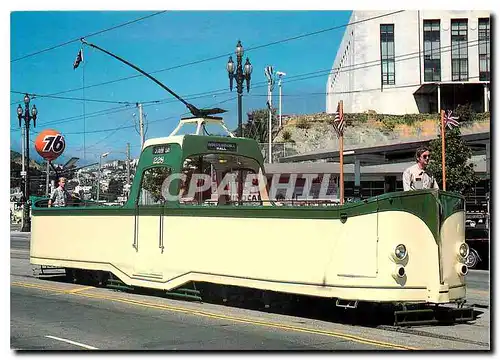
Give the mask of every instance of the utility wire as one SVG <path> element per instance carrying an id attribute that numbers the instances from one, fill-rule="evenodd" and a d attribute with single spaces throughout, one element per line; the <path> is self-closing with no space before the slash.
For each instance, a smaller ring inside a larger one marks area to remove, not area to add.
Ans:
<path id="1" fill-rule="evenodd" d="M 326 69 L 288 77 L 287 82 L 300 81 L 323 76 L 327 73 L 331 73 L 336 71 L 341 72 L 348 72 L 381 65 L 380 64 L 380 59 L 362 63 L 349 65 L 341 68 Z M 420 51 L 403 54 L 395 56 L 395 62 L 403 61 L 418 58 L 421 54 L 427 52 L 424 50 Z M 200 95 L 190 97 L 189 100 L 193 99 L 211 96 L 215 94 L 220 95 L 230 93 L 226 90 L 222 89 L 208 91 L 192 95 Z M 363 89 L 340 92 L 318 93 L 310 93 L 306 95 L 325 94 L 340 94 L 357 93 L 365 91 L 369 91 L 380 90 L 380 87 L 372 89 Z M 176 102 L 176 99 L 165 99 L 163 100 L 157 100 L 151 103 L 150 105 L 165 103 Z M 267 86 L 267 81 L 256 82 L 253 88 L 261 88 Z M 441 48 L 440 54 L 451 51 L 454 45 L 450 45 Z M 473 40 L 468 42 L 467 47 L 477 46 L 478 40 Z M 45 126 L 56 122 L 60 123 L 64 123 L 63 118 L 49 123 L 44 123 Z M 247 96 L 266 96 L 268 95 L 254 94 L 244 95 Z M 419 84 L 414 84 L 410 85 L 405 85 L 402 87 L 407 87 L 421 85 Z M 100 116 L 110 114 L 115 112 L 109 112 L 97 116 Z M 389 88 L 398 88 L 398 86 L 391 85 Z M 117 112 L 125 111 L 130 109 L 122 109 Z M 106 131 L 111 131 L 117 128 L 103 130 Z M 11 129 L 11 131 L 18 131 L 21 129 Z M 311 76 L 303 77 L 310 74 L 317 74 Z M 465 46 L 458 46 L 458 48 L 462 48 Z M 479 77 L 469 77 L 470 79 Z M 283 95 L 286 96 L 293 96 L 291 95 Z M 82 117 L 79 115 L 78 119 Z M 100 133 L 102 130 L 98 130 Z"/>
<path id="2" fill-rule="evenodd" d="M 403 12 L 406 10 L 400 10 L 384 14 L 337 26 L 312 32 L 276 41 L 269 43 L 248 48 L 246 51 L 259 49 L 302 38 L 330 31 L 339 29 L 369 21 Z M 233 53 L 228 53 L 220 55 L 194 61 L 150 72 L 150 74 L 154 74 L 180 68 L 218 59 L 233 55 Z M 90 88 L 110 84 L 143 76 L 138 74 L 118 79 L 86 86 L 87 89 Z M 52 95 L 59 95 L 65 93 L 81 90 L 82 87 L 66 90 L 51 94 Z"/>
<path id="3" fill-rule="evenodd" d="M 327 69 L 319 70 L 307 73 L 289 76 L 287 77 L 286 82 L 291 82 L 291 80 L 296 78 L 314 74 L 342 72 L 348 71 L 352 68 L 353 71 L 371 67 L 372 66 L 379 66 L 381 61 L 380 59 L 376 59 L 360 63 L 348 65 L 341 67 L 335 67 Z M 414 59 L 430 51 L 422 50 L 398 55 L 394 57 L 395 61 L 401 61 Z M 218 89 L 190 95 L 189 94 L 186 98 L 193 96 L 206 94 L 209 95 L 220 95 L 214 93 L 218 92 L 222 95 L 228 91 L 225 89 Z M 167 102 L 175 102 L 175 99 L 168 98 L 160 100 L 153 100 L 142 102 L 144 104 L 161 104 Z M 453 46 L 459 49 L 464 47 L 461 43 L 458 47 L 455 45 L 449 45 L 440 47 L 440 54 L 453 50 Z M 82 100 L 84 99 L 72 98 L 57 97 L 50 95 L 41 95 L 33 94 L 31 95 L 42 97 L 52 97 L 71 100 Z M 104 102 L 122 104 L 132 104 L 132 102 L 117 102 L 102 100 L 89 100 L 87 101 Z M 471 40 L 466 42 L 468 47 L 476 46 L 481 40 Z M 264 84 L 267 86 L 267 81 L 256 82 L 255 85 Z M 16 92 L 23 95 L 25 92 Z"/>
<path id="4" fill-rule="evenodd" d="M 149 15 L 124 23 L 105 29 L 76 38 L 77 39 L 70 40 L 60 44 L 52 46 L 48 48 L 31 53 L 15 59 L 11 60 L 11 63 L 49 51 L 70 44 L 74 42 L 80 41 L 81 38 L 86 38 L 94 36 L 132 24 L 146 19 L 166 12 L 167 11 L 160 11 Z"/>
<path id="5" fill-rule="evenodd" d="M 26 92 L 21 92 L 12 90 L 9 92 L 17 94 L 23 94 L 21 95 L 28 94 L 32 99 L 39 98 L 49 98 L 65 100 L 81 101 L 96 102 L 100 103 L 121 104 L 126 104 L 128 105 L 135 104 L 135 102 L 119 101 L 102 100 L 96 99 L 88 99 L 69 97 L 63 97 L 51 95 L 45 95 Z M 18 104 L 15 102 L 10 104 L 13 105 Z"/>

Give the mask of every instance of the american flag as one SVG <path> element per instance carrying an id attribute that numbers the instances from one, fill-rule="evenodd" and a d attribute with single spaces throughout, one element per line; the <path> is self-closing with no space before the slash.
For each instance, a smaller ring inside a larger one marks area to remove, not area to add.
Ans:
<path id="1" fill-rule="evenodd" d="M 445 112 L 444 121 L 445 126 L 448 126 L 451 130 L 453 126 L 459 126 L 458 117 L 456 117 L 452 116 L 452 111 L 450 110 L 448 110 Z"/>
<path id="2" fill-rule="evenodd" d="M 73 66 L 75 70 L 83 60 L 83 49 L 80 49 L 75 60 Z"/>
<path id="3" fill-rule="evenodd" d="M 337 111 L 335 114 L 335 118 L 333 124 L 334 129 L 339 137 L 343 135 L 345 124 L 344 116 L 343 111 L 340 107 L 340 102 L 339 102 L 337 107 Z"/>

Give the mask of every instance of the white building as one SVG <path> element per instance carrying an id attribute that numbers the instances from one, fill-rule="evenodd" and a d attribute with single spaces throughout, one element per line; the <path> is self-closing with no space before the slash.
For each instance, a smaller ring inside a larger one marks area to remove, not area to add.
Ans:
<path id="1" fill-rule="evenodd" d="M 331 114 L 336 111 L 339 100 L 343 100 L 344 113 L 360 113 L 370 110 L 383 114 L 436 113 L 441 109 L 455 109 L 457 105 L 470 103 L 477 112 L 489 111 L 490 67 L 490 11 L 443 11 L 429 10 L 421 11 L 407 10 L 396 14 L 370 19 L 392 11 L 353 11 L 349 23 L 356 23 L 347 27 L 340 45 L 330 74 L 327 81 L 326 112 Z"/>

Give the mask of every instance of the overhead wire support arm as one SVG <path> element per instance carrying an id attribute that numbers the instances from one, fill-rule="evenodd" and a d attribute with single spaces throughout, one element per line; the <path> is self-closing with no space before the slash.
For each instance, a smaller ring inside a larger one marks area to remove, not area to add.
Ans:
<path id="1" fill-rule="evenodd" d="M 216 114 L 221 113 L 226 111 L 218 108 L 212 109 L 199 109 L 195 106 L 187 102 L 158 80 L 138 67 L 125 60 L 118 56 L 98 46 L 87 42 L 84 38 L 80 38 L 82 43 L 97 49 L 107 54 L 131 67 L 152 80 L 184 104 L 187 105 L 186 106 L 194 116 L 201 117 L 212 114 Z"/>

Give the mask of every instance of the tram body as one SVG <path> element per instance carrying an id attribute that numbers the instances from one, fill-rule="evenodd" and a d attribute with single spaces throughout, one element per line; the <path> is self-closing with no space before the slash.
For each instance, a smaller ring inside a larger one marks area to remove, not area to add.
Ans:
<path id="1" fill-rule="evenodd" d="M 76 207 L 46 208 L 46 199 L 33 202 L 30 258 L 32 264 L 37 265 L 110 272 L 128 286 L 170 290 L 190 282 L 199 282 L 354 301 L 439 304 L 464 301 L 466 294 L 465 276 L 468 270 L 464 263 L 468 250 L 465 240 L 464 198 L 456 194 L 435 190 L 389 193 L 361 201 L 338 206 L 314 207 L 277 206 L 272 200 L 256 205 L 233 205 L 223 201 L 186 203 L 176 200 L 158 201 L 162 174 L 182 173 L 187 163 L 199 163 L 202 170 L 209 166 L 217 175 L 229 171 L 247 171 L 264 179 L 263 158 L 257 143 L 252 139 L 191 135 L 174 136 L 147 140 L 144 145 L 128 200 L 123 206 L 107 207 L 89 204 Z M 178 193 L 182 182 L 173 180 L 168 186 L 168 191 Z M 259 185 L 260 198 L 269 199 L 268 188 Z"/>

